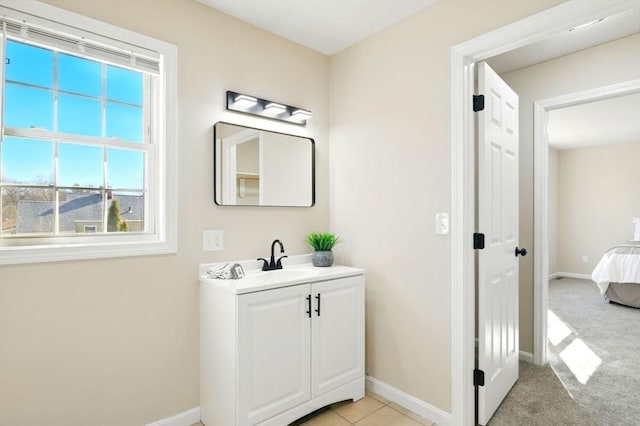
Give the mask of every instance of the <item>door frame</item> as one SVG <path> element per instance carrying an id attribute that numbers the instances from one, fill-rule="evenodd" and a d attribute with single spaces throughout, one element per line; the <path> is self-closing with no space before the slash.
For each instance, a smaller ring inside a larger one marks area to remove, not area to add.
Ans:
<path id="1" fill-rule="evenodd" d="M 221 148 L 222 170 L 222 186 L 223 204 L 228 205 L 235 205 L 237 201 L 237 146 L 258 138 L 259 150 L 262 151 L 262 133 L 256 129 L 247 128 L 224 138 L 219 139 Z M 262 174 L 262 155 L 259 155 L 259 166 L 258 175 Z M 258 196 L 262 197 L 263 192 L 260 187 Z M 259 204 L 263 204 L 261 198 Z"/>
<path id="2" fill-rule="evenodd" d="M 472 425 L 474 420 L 474 392 L 472 376 L 475 358 L 475 262 L 471 236 L 475 230 L 475 160 L 473 114 L 470 106 L 474 89 L 474 63 L 546 38 L 561 31 L 566 31 L 584 22 L 615 14 L 635 7 L 637 2 L 630 0 L 622 0 L 606 2 L 586 2 L 578 0 L 569 1 L 452 47 L 451 52 L 451 111 L 451 225 L 451 425 Z"/>
<path id="3" fill-rule="evenodd" d="M 547 351 L 548 347 L 547 334 L 548 286 L 548 253 L 549 249 L 548 242 L 548 142 L 547 135 L 548 111 L 559 108 L 612 97 L 625 94 L 640 92 L 640 79 L 628 81 L 541 100 L 534 102 L 534 241 L 538 241 L 534 248 L 534 342 L 534 364 L 543 365 L 547 363 Z"/>

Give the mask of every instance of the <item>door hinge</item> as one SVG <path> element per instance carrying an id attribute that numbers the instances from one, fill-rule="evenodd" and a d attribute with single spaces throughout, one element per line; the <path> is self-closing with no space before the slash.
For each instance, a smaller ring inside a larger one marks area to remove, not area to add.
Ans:
<path id="1" fill-rule="evenodd" d="M 484 386 L 484 370 L 474 369 L 473 372 L 473 385 L 476 386 Z"/>
<path id="2" fill-rule="evenodd" d="M 484 95 L 474 95 L 473 98 L 473 111 L 476 112 L 484 110 L 485 100 Z"/>
<path id="3" fill-rule="evenodd" d="M 484 249 L 485 247 L 485 235 L 482 233 L 474 233 L 473 236 L 473 249 L 477 250 L 480 249 Z"/>

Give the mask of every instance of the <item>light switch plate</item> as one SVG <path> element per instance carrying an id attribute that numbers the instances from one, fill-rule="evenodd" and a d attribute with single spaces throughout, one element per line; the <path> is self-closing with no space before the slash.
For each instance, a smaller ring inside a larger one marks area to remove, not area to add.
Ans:
<path id="1" fill-rule="evenodd" d="M 448 235 L 449 233 L 449 218 L 448 213 L 440 212 L 436 214 L 436 235 Z"/>
<path id="2" fill-rule="evenodd" d="M 223 249 L 223 230 L 204 230 L 202 236 L 202 251 L 218 251 Z"/>

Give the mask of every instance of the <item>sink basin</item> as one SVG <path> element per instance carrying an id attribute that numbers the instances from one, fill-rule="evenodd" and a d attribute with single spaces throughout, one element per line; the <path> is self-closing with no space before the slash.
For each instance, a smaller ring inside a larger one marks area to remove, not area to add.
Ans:
<path id="1" fill-rule="evenodd" d="M 269 271 L 260 271 L 247 274 L 247 278 L 266 283 L 283 282 L 296 281 L 311 278 L 320 274 L 319 270 L 302 268 L 288 268 Z"/>

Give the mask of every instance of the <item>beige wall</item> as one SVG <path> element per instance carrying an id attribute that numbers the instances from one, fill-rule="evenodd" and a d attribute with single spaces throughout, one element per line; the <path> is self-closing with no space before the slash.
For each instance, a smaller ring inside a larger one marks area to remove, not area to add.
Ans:
<path id="1" fill-rule="evenodd" d="M 451 211 L 450 136 L 449 132 L 450 90 L 449 84 L 451 47 L 473 37 L 554 5 L 560 1 L 486 1 L 439 1 L 423 11 L 331 58 L 330 102 L 331 176 L 330 194 L 332 227 L 345 241 L 337 249 L 339 261 L 367 268 L 367 372 L 376 378 L 440 409 L 451 411 L 451 314 L 450 237 L 435 236 L 435 213 Z"/>
<path id="2" fill-rule="evenodd" d="M 577 149 L 559 151 L 558 176 L 558 271 L 590 275 L 604 252 L 612 246 L 626 244 L 633 238 L 634 226 L 631 219 L 640 215 L 640 191 L 637 186 L 640 181 L 640 140 L 638 143 L 616 144 Z M 583 264 L 582 255 L 587 255 L 587 262 Z"/>
<path id="3" fill-rule="evenodd" d="M 520 236 L 521 246 L 528 248 L 533 255 L 533 105 L 535 101 L 640 78 L 640 57 L 637 53 L 640 49 L 640 34 L 631 36 L 563 57 L 502 75 L 502 78 L 520 95 Z M 520 261 L 520 350 L 533 353 L 533 256 L 527 256 Z"/>
<path id="4" fill-rule="evenodd" d="M 289 254 L 308 252 L 303 236 L 310 231 L 328 229 L 328 58 L 217 12 L 192 0 L 112 0 L 106 1 L 62 0 L 49 3 L 175 44 L 179 50 L 179 146 L 179 241 L 177 255 L 65 262 L 0 267 L 0 425 L 142 425 L 199 406 L 199 360 L 197 264 L 207 262 L 266 256 L 272 239 L 281 238 Z M 218 207 L 213 203 L 213 126 L 219 120 L 312 137 L 316 140 L 317 205 L 313 208 L 274 208 Z M 314 113 L 306 128 L 224 112 L 225 90 L 235 90 L 308 108 Z M 202 229 L 224 229 L 224 251 L 202 253 Z"/>
<path id="5" fill-rule="evenodd" d="M 260 166 L 259 168 L 260 140 L 257 138 L 237 145 L 236 150 L 236 164 L 237 162 L 236 177 L 239 172 L 252 173 L 259 176 Z M 236 204 L 241 205 L 260 205 L 259 194 L 259 177 L 249 179 L 245 178 L 240 182 L 244 182 L 244 193 L 242 197 L 241 195 L 239 179 L 235 179 L 235 184 Z"/>
<path id="6" fill-rule="evenodd" d="M 259 174 L 259 155 L 260 145 L 258 137 L 256 138 L 246 142 L 241 143 L 236 146 L 236 164 L 238 172 Z"/>
<path id="7" fill-rule="evenodd" d="M 548 271 L 550 275 L 559 271 L 557 266 L 558 226 L 558 150 L 549 147 L 548 164 L 548 243 L 549 247 L 548 256 Z"/>

